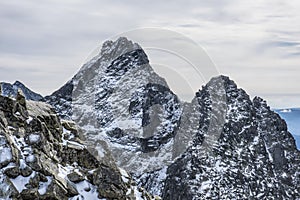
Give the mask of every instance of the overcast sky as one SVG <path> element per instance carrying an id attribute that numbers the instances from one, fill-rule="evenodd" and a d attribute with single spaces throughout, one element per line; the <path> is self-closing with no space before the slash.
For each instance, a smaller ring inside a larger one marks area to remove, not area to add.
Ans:
<path id="1" fill-rule="evenodd" d="M 268 100 L 271 107 L 300 107 L 300 11 L 300 0 L 281 1 L 275 0 L 260 0 L 244 1 L 232 0 L 224 1 L 216 0 L 198 1 L 149 1 L 145 0 L 123 1 L 59 0 L 45 1 L 30 0 L 22 1 L 10 0 L 0 1 L 0 81 L 13 82 L 18 79 L 35 91 L 44 95 L 51 93 L 62 85 L 73 76 L 93 50 L 108 38 L 128 30 L 145 27 L 151 27 L 166 28 L 181 33 L 194 40 L 205 49 L 221 73 L 229 76 L 252 96 L 258 95 Z"/>

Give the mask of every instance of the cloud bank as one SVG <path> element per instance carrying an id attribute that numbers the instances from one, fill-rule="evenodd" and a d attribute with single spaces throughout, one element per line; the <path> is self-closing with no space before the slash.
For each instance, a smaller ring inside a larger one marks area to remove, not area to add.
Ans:
<path id="1" fill-rule="evenodd" d="M 50 93 L 59 87 L 71 77 L 80 67 L 93 49 L 112 36 L 128 30 L 143 27 L 158 27 L 167 28 L 184 34 L 203 46 L 222 74 L 228 75 L 249 92 L 252 96 L 259 95 L 267 99 L 271 107 L 300 107 L 300 85 L 298 81 L 300 77 L 299 63 L 300 59 L 300 16 L 299 12 L 300 2 L 296 0 L 287 1 L 269 0 L 239 1 L 235 0 L 189 1 L 130 1 L 103 1 L 81 0 L 65 1 L 51 0 L 41 1 L 32 0 L 24 1 L 13 0 L 0 2 L 0 81 L 13 82 L 17 79 L 22 81 L 32 89 L 45 95 Z M 149 58 L 155 62 L 156 58 Z"/>

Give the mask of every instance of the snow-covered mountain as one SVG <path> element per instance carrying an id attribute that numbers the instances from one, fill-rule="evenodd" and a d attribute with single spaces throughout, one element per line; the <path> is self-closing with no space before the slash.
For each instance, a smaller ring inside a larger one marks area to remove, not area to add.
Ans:
<path id="1" fill-rule="evenodd" d="M 286 121 L 288 126 L 288 130 L 291 132 L 296 140 L 297 146 L 299 150 L 300 148 L 300 108 L 290 108 L 288 109 L 276 109 L 275 112 L 276 112 Z"/>
<path id="2" fill-rule="evenodd" d="M 54 106 L 63 117 L 73 120 L 79 124 L 83 131 L 83 136 L 90 144 L 93 149 L 99 141 L 105 141 L 107 142 L 118 165 L 132 173 L 136 176 L 141 176 L 144 172 L 159 169 L 172 161 L 176 154 L 182 153 L 185 149 L 185 145 L 177 144 L 181 148 L 174 149 L 174 138 L 177 132 L 183 132 L 180 127 L 179 123 L 184 105 L 173 92 L 169 89 L 165 80 L 157 75 L 149 64 L 148 58 L 140 46 L 124 38 L 121 38 L 114 42 L 111 41 L 105 42 L 99 55 L 84 65 L 80 71 L 63 87 L 49 96 L 45 98 L 48 103 Z M 182 143 L 187 143 L 189 137 L 185 140 L 178 140 Z M 180 134 L 182 137 L 187 134 Z"/>
<path id="3" fill-rule="evenodd" d="M 223 76 L 214 77 L 196 93 L 192 102 L 182 102 L 169 88 L 167 82 L 154 71 L 150 65 L 146 54 L 140 46 L 123 37 L 115 41 L 109 41 L 105 42 L 99 54 L 86 63 L 71 80 L 51 95 L 46 96 L 43 100 L 52 105 L 61 117 L 65 120 L 72 120 L 78 126 L 76 137 L 84 141 L 84 149 L 88 150 L 85 156 L 96 156 L 100 162 L 107 162 L 110 169 L 118 169 L 117 177 L 121 176 L 123 181 L 125 170 L 119 170 L 119 166 L 129 172 L 140 187 L 144 188 L 153 195 L 157 195 L 167 200 L 212 199 L 300 199 L 300 153 L 296 146 L 295 141 L 288 129 L 285 121 L 277 114 L 271 110 L 263 99 L 255 97 L 252 101 L 244 90 L 237 88 L 236 84 L 227 77 Z M 134 193 L 133 198 L 138 199 L 135 191 L 144 191 L 128 183 L 125 189 Z M 102 173 L 102 178 L 110 180 L 111 174 Z M 62 150 L 53 145 L 53 155 Z M 116 192 L 125 188 L 122 181 Z M 67 139 L 59 139 L 62 144 L 68 143 Z M 60 131 L 58 135 L 65 135 L 64 131 Z M 151 198 L 145 191 L 143 195 Z M 76 155 L 72 153 L 72 158 L 76 159 Z M 73 144 L 74 137 L 68 144 Z M 131 178 L 128 174 L 126 180 Z"/>
<path id="4" fill-rule="evenodd" d="M 234 198 L 243 199 L 295 199 L 300 198 L 300 154 L 296 147 L 294 138 L 287 130 L 286 122 L 281 119 L 279 115 L 270 110 L 265 101 L 258 97 L 251 100 L 244 90 L 237 88 L 236 84 L 227 77 L 221 76 L 214 78 L 198 92 L 191 103 L 182 102 L 169 88 L 165 80 L 153 71 L 146 55 L 140 46 L 124 38 L 104 43 L 100 54 L 84 65 L 81 69 L 65 86 L 46 98 L 47 102 L 53 105 L 62 116 L 74 120 L 82 128 L 82 135 L 92 148 L 100 149 L 97 144 L 106 141 L 118 165 L 124 168 L 132 174 L 140 186 L 144 187 L 149 191 L 166 199 L 230 199 Z"/>
<path id="5" fill-rule="evenodd" d="M 21 89 L 25 96 L 27 100 L 40 101 L 44 100 L 43 99 L 43 97 L 41 95 L 34 92 L 28 88 L 22 83 L 18 81 L 16 81 L 16 82 L 12 84 L 4 82 L 1 82 L 0 84 L 2 87 L 2 94 L 0 95 L 15 97 L 17 93 L 18 89 Z"/>

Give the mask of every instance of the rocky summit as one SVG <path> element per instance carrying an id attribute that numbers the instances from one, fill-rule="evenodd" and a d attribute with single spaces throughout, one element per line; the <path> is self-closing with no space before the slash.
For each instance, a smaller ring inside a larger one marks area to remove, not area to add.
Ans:
<path id="1" fill-rule="evenodd" d="M 196 93 L 192 102 L 183 102 L 169 87 L 166 81 L 153 70 L 146 54 L 140 46 L 123 37 L 115 41 L 108 41 L 104 43 L 100 52 L 82 67 L 76 75 L 57 91 L 39 100 L 29 101 L 19 92 L 14 99 L 2 96 L 0 100 L 1 115 L 0 182 L 0 198 L 25 199 L 31 197 L 38 199 L 145 199 L 187 200 L 210 199 L 300 199 L 300 153 L 296 147 L 294 138 L 289 132 L 285 121 L 268 107 L 266 101 L 258 97 L 251 99 L 247 93 L 226 76 L 214 77 Z M 6 89 L 2 86 L 2 93 L 6 94 Z"/>

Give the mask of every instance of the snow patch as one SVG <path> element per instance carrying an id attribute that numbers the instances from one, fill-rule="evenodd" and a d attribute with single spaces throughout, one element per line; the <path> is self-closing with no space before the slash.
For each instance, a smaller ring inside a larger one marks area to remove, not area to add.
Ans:
<path id="1" fill-rule="evenodd" d="M 10 179 L 11 181 L 18 191 L 19 192 L 21 192 L 26 188 L 25 185 L 28 184 L 30 179 L 34 177 L 36 173 L 34 171 L 30 176 L 26 177 L 24 177 L 20 175 L 14 179 Z"/>
<path id="2" fill-rule="evenodd" d="M 27 156 L 25 160 L 26 160 L 27 163 L 31 163 L 35 162 L 36 158 L 34 155 L 30 155 L 28 156 Z"/>
<path id="3" fill-rule="evenodd" d="M 52 177 L 48 176 L 45 178 L 47 178 L 47 182 L 40 182 L 38 191 L 40 195 L 44 195 L 47 191 L 48 186 L 50 185 L 52 181 Z"/>
<path id="4" fill-rule="evenodd" d="M 29 117 L 26 121 L 27 124 L 30 124 L 33 119 L 30 115 Z"/>
<path id="5" fill-rule="evenodd" d="M 69 165 L 65 166 L 65 167 L 59 164 L 58 166 L 59 168 L 59 173 L 57 175 L 62 178 L 65 179 L 67 175 L 71 173 L 71 172 L 74 168 L 73 167 Z"/>
<path id="6" fill-rule="evenodd" d="M 75 184 L 77 190 L 79 194 L 80 195 L 75 196 L 71 198 L 68 199 L 71 200 L 83 200 L 98 199 L 98 195 L 97 188 L 88 182 L 88 181 L 85 180 L 79 183 Z"/>
<path id="7" fill-rule="evenodd" d="M 122 176 L 121 177 L 123 181 L 123 182 L 128 183 L 129 182 L 129 178 L 130 178 L 128 174 L 124 169 L 120 168 L 119 169 L 119 170 Z"/>
<path id="8" fill-rule="evenodd" d="M 95 148 L 97 151 L 98 155 L 100 158 L 104 158 L 105 156 L 105 151 L 101 145 L 97 145 Z"/>
<path id="9" fill-rule="evenodd" d="M 210 186 L 212 182 L 209 180 L 202 182 L 200 189 L 200 191 L 204 191 L 210 188 Z"/>
<path id="10" fill-rule="evenodd" d="M 135 200 L 144 200 L 143 195 L 141 192 L 139 192 L 138 188 L 135 186 L 132 187 L 127 191 L 126 195 L 128 195 L 133 194 L 133 195 L 135 198 Z"/>
<path id="11" fill-rule="evenodd" d="M 280 112 L 285 113 L 289 113 L 293 111 L 290 109 L 282 109 L 284 110 L 280 110 Z"/>
<path id="12" fill-rule="evenodd" d="M 38 134 L 32 134 L 30 135 L 29 136 L 29 140 L 31 144 L 32 144 L 36 143 L 40 141 L 40 135 Z"/>
<path id="13" fill-rule="evenodd" d="M 16 112 L 15 115 L 20 116 L 21 115 L 20 112 Z"/>
<path id="14" fill-rule="evenodd" d="M 0 146 L 0 164 L 5 163 L 3 162 L 8 162 L 12 160 L 12 156 L 11 149 L 8 147 L 4 147 Z"/>
<path id="15" fill-rule="evenodd" d="M 224 167 L 220 165 L 222 164 L 220 160 L 218 160 L 215 165 L 215 169 L 219 172 L 223 172 L 228 169 L 226 168 L 228 167 Z"/>

